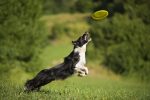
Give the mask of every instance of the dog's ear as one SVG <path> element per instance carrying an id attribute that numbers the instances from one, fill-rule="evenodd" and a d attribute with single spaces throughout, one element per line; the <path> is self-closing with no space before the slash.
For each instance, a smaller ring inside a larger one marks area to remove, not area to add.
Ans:
<path id="1" fill-rule="evenodd" d="M 75 45 L 76 45 L 76 41 L 72 41 L 72 44 Z"/>

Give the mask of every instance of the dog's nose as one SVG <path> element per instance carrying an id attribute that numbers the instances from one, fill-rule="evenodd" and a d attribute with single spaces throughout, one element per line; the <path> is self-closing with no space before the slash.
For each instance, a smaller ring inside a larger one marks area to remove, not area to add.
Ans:
<path id="1" fill-rule="evenodd" d="M 88 35 L 90 33 L 87 32 L 83 33 Z"/>
<path id="2" fill-rule="evenodd" d="M 90 33 L 86 32 L 83 34 L 83 37 L 86 36 L 90 35 L 88 34 Z"/>

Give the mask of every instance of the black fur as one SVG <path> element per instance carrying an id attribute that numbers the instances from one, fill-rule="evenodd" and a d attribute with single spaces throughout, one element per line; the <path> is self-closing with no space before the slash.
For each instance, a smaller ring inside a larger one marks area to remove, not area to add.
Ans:
<path id="1" fill-rule="evenodd" d="M 74 48 L 81 47 L 85 44 L 89 42 L 91 40 L 90 36 L 88 32 L 85 32 L 84 34 L 75 41 L 72 41 L 72 42 L 74 46 Z"/>
<path id="2" fill-rule="evenodd" d="M 25 83 L 25 90 L 28 91 L 39 90 L 41 86 L 43 86 L 55 80 L 61 79 L 62 80 L 63 80 L 72 75 L 76 72 L 75 69 L 75 65 L 79 62 L 80 58 L 80 56 L 78 52 L 76 52 L 73 50 L 68 56 L 64 58 L 64 62 L 58 66 L 48 69 L 45 69 L 39 72 L 33 79 L 29 80 Z M 84 34 L 75 41 L 72 41 L 73 45 L 74 45 L 74 49 L 78 47 L 82 47 L 82 46 L 90 41 L 90 37 L 88 33 L 86 31 Z"/>
<path id="3" fill-rule="evenodd" d="M 48 69 L 45 69 L 41 71 L 32 79 L 27 81 L 25 85 L 25 90 L 28 91 L 39 90 L 41 86 L 45 85 L 55 80 L 61 79 L 63 80 L 70 76 L 74 74 L 75 71 L 74 70 L 75 65 L 76 65 L 80 58 L 79 57 L 79 53 L 72 51 L 68 56 L 64 58 L 64 62 L 58 66 Z"/>

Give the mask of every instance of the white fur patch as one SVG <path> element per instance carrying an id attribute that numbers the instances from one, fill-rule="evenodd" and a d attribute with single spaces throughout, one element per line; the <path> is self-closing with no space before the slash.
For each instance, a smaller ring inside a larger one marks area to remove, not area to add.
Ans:
<path id="1" fill-rule="evenodd" d="M 81 68 L 84 67 L 85 63 L 86 64 L 85 51 L 86 53 L 86 45 L 88 44 L 85 44 L 81 47 L 79 47 L 75 48 L 75 52 L 78 52 L 80 56 L 80 60 L 79 61 L 76 65 L 75 67 L 77 68 Z"/>
<path id="2" fill-rule="evenodd" d="M 79 47 L 75 48 L 75 52 L 78 52 L 80 56 L 80 59 L 78 63 L 76 64 L 75 69 L 78 73 L 81 73 L 78 75 L 82 76 L 86 76 L 84 75 L 88 74 L 88 70 L 86 66 L 85 68 L 86 60 L 85 55 L 86 49 L 86 45 L 88 44 L 85 44 L 81 47 Z"/>

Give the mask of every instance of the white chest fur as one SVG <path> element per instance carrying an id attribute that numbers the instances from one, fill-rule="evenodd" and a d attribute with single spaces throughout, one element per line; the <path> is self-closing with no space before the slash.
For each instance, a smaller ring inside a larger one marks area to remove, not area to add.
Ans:
<path id="1" fill-rule="evenodd" d="M 86 44 L 81 47 L 75 48 L 75 52 L 79 52 L 80 58 L 79 62 L 77 63 L 75 67 L 78 68 L 83 68 L 86 63 L 85 53 L 86 51 Z"/>

